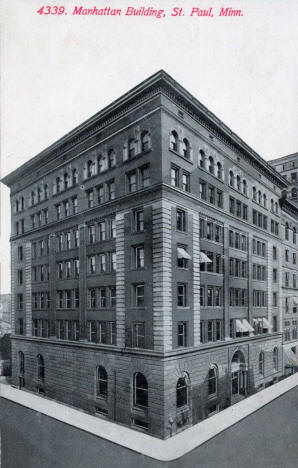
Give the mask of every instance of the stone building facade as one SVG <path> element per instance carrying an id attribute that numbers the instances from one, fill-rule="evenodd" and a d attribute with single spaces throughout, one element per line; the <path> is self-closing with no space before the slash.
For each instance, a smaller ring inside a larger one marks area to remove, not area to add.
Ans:
<path id="1" fill-rule="evenodd" d="M 270 161 L 269 162 L 275 170 L 279 172 L 282 176 L 286 178 L 288 182 L 287 192 L 287 199 L 291 201 L 293 205 L 298 206 L 298 152 L 293 154 L 289 155 Z"/>
<path id="2" fill-rule="evenodd" d="M 95 415 L 127 425 L 161 438 L 167 438 L 278 380 L 283 372 L 282 336 L 283 319 L 280 314 L 282 297 L 281 249 L 282 239 L 282 220 L 280 200 L 288 182 L 217 118 L 165 72 L 159 71 L 5 178 L 3 182 L 11 188 L 12 220 L 11 252 L 12 260 L 12 312 L 14 331 L 12 339 L 12 377 L 14 385 L 78 407 Z"/>

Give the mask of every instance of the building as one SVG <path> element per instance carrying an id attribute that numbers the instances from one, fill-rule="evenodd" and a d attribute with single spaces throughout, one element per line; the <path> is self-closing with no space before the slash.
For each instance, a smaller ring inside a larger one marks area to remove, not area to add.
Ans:
<path id="1" fill-rule="evenodd" d="M 298 152 L 293 154 L 289 155 L 270 161 L 269 162 L 282 176 L 286 178 L 288 182 L 287 193 L 287 197 L 294 205 L 298 206 Z"/>
<path id="2" fill-rule="evenodd" d="M 159 71 L 2 180 L 11 189 L 12 219 L 11 251 L 12 259 L 12 317 L 15 331 L 12 337 L 12 379 L 15 386 L 35 392 L 161 438 L 167 438 L 278 380 L 283 374 L 282 334 L 283 320 L 279 310 L 282 297 L 281 247 L 283 240 L 280 200 L 288 182 L 224 124 L 164 71 Z M 297 210 L 290 205 L 291 224 L 297 221 Z"/>
<path id="3" fill-rule="evenodd" d="M 0 335 L 4 333 L 10 332 L 11 328 L 11 295 L 9 294 L 1 294 L 0 297 Z"/>

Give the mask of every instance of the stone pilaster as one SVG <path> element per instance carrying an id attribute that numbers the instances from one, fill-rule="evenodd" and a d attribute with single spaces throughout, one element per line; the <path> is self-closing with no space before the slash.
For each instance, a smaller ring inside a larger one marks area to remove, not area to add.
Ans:
<path id="1" fill-rule="evenodd" d="M 12 242 L 11 245 L 11 322 L 12 332 L 15 333 L 16 331 L 16 318 L 15 320 L 16 312 L 16 273 L 17 269 L 18 253 L 18 246 L 16 242 Z"/>
<path id="2" fill-rule="evenodd" d="M 168 351 L 172 349 L 172 236 L 171 213 L 171 205 L 167 202 L 163 200 L 153 205 L 152 222 L 153 277 L 153 336 L 154 350 L 162 352 Z"/>
<path id="3" fill-rule="evenodd" d="M 200 343 L 200 233 L 199 214 L 194 212 L 193 217 L 193 315 L 194 337 L 194 346 L 198 346 Z"/>
<path id="4" fill-rule="evenodd" d="M 116 216 L 116 259 L 117 263 L 116 278 L 117 291 L 116 314 L 116 324 L 117 342 L 117 346 L 124 347 L 125 345 L 125 246 L 124 219 L 125 213 L 118 213 Z"/>
<path id="5" fill-rule="evenodd" d="M 26 325 L 25 323 L 26 336 L 32 336 L 32 277 L 31 279 L 32 273 L 32 263 L 31 242 L 27 242 L 24 246 L 24 262 L 25 260 L 24 269 L 24 276 L 25 284 L 24 299 L 25 319 Z"/>

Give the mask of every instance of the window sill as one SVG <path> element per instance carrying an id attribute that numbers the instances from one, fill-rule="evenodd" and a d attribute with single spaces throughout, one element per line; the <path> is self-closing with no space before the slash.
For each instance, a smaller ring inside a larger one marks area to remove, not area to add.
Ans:
<path id="1" fill-rule="evenodd" d="M 172 149 L 169 146 L 169 151 L 174 154 L 188 163 L 193 165 L 194 164 L 192 160 L 187 158 L 176 151 Z"/>
<path id="2" fill-rule="evenodd" d="M 152 151 L 152 147 L 151 147 L 146 150 L 144 150 L 139 153 L 138 153 L 131 157 L 127 156 L 129 157 L 127 159 L 123 161 L 123 165 L 135 160 L 151 152 Z"/>

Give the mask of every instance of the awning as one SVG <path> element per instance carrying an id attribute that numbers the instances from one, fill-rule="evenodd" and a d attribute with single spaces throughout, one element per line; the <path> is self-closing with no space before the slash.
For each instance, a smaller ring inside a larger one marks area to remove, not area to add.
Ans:
<path id="1" fill-rule="evenodd" d="M 180 247 L 178 247 L 177 250 L 177 257 L 181 259 L 191 259 L 191 257 L 186 251 L 186 250 Z"/>
<path id="2" fill-rule="evenodd" d="M 234 372 L 236 372 L 240 370 L 240 363 L 238 362 L 232 362 L 231 365 L 231 370 L 232 374 Z"/>
<path id="3" fill-rule="evenodd" d="M 200 252 L 200 263 L 212 263 L 212 259 L 211 261 L 208 256 L 203 252 Z"/>
<path id="4" fill-rule="evenodd" d="M 298 297 L 293 297 L 293 303 L 296 305 L 298 305 Z"/>
<path id="5" fill-rule="evenodd" d="M 263 328 L 269 328 L 267 329 L 271 328 L 269 321 L 265 318 L 263 318 Z"/>
<path id="6" fill-rule="evenodd" d="M 291 349 L 290 347 L 284 347 L 285 365 L 285 367 L 298 367 L 298 358 L 295 354 Z"/>
<path id="7" fill-rule="evenodd" d="M 242 319 L 242 323 L 246 329 L 250 332 L 254 332 L 254 329 L 249 323 L 246 319 Z"/>
<path id="8" fill-rule="evenodd" d="M 241 332 L 241 333 L 245 332 L 244 333 L 248 331 L 246 328 L 242 323 L 240 319 L 236 319 L 235 324 L 236 322 L 236 332 Z"/>

